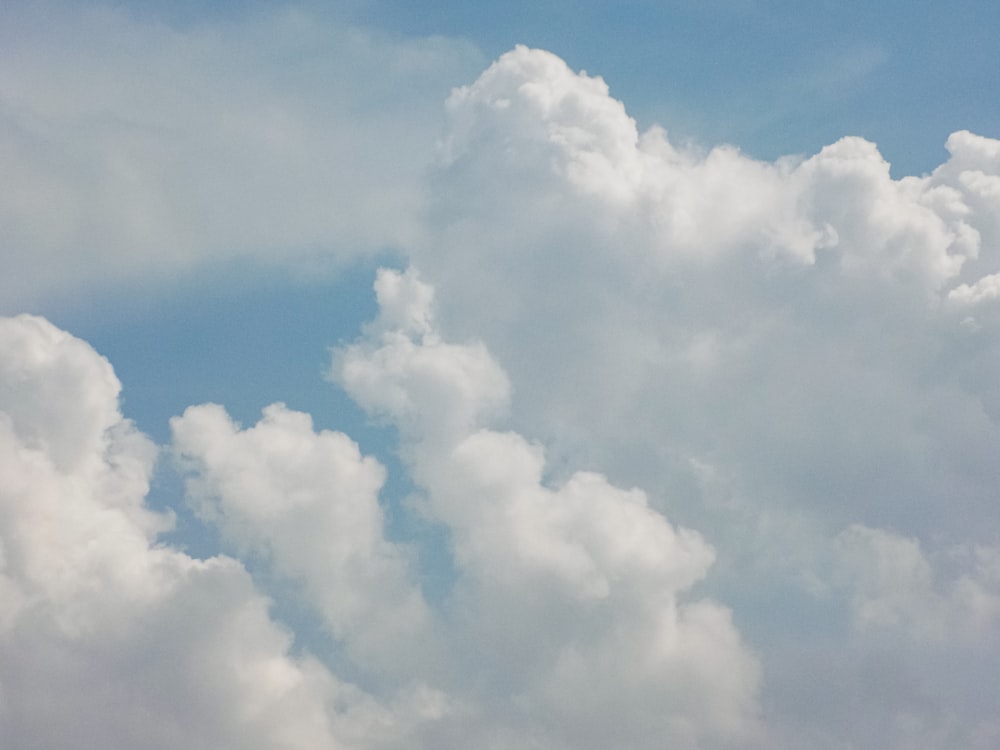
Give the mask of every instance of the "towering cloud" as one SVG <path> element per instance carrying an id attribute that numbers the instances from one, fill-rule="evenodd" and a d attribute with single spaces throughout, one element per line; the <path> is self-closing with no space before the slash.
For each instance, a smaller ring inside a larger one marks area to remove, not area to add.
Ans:
<path id="1" fill-rule="evenodd" d="M 551 54 L 519 47 L 451 96 L 434 185 L 433 240 L 414 255 L 437 289 L 442 327 L 459 335 L 478 335 L 503 360 L 516 393 L 511 422 L 527 434 L 546 436 L 561 466 L 588 460 L 621 482 L 642 484 L 671 516 L 696 524 L 715 541 L 719 559 L 713 585 L 744 602 L 773 678 L 765 684 L 780 712 L 772 742 L 836 744 L 837 739 L 905 747 L 921 732 L 937 737 L 930 746 L 988 747 L 997 732 L 970 698 L 977 690 L 958 680 L 970 642 L 995 659 L 992 557 L 1000 527 L 993 509 L 1000 448 L 996 295 L 999 143 L 962 131 L 947 139 L 950 159 L 929 175 L 894 179 L 874 143 L 849 136 L 813 155 L 763 163 L 724 145 L 707 151 L 674 144 L 659 127 L 642 133 L 600 79 L 576 73 Z M 905 637 L 888 650 L 921 689 L 853 709 L 844 698 L 889 629 Z M 760 613 L 764 601 L 781 601 L 782 627 Z M 829 610 L 853 612 L 853 628 L 828 617 Z M 847 643 L 840 672 L 823 667 Z M 906 644 L 933 640 L 936 658 Z M 813 697 L 805 708 L 791 696 L 807 687 Z M 852 709 L 865 714 L 865 721 L 846 720 Z"/>
<path id="2" fill-rule="evenodd" d="M 953 157 L 931 175 L 894 179 L 873 143 L 847 137 L 815 155 L 762 163 L 726 146 L 706 152 L 672 145 L 660 128 L 641 134 L 601 80 L 575 73 L 549 53 L 521 48 L 502 57 L 473 84 L 454 92 L 448 103 L 449 124 L 435 178 L 434 240 L 414 254 L 437 289 L 443 327 L 458 334 L 480 336 L 503 361 L 517 392 L 514 420 L 528 431 L 601 456 L 602 466 L 624 468 L 645 450 L 683 467 L 693 460 L 739 475 L 746 494 L 803 504 L 840 522 L 886 520 L 874 507 L 897 508 L 923 531 L 931 521 L 960 525 L 984 509 L 996 462 L 972 459 L 996 441 L 997 392 L 987 375 L 996 358 L 995 297 L 997 142 L 960 132 L 947 141 Z M 946 512 L 936 483 L 953 480 L 968 515 Z M 970 470 L 978 476 L 972 484 L 957 479 Z"/>

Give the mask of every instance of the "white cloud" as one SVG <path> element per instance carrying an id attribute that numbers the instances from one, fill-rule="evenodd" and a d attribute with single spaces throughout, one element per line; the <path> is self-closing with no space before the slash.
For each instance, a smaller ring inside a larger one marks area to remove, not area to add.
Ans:
<path id="1" fill-rule="evenodd" d="M 419 280 L 415 271 L 409 269 L 404 276 L 382 268 L 378 274 L 375 287 L 381 313 L 371 326 L 369 338 L 336 353 L 334 368 L 336 376 L 359 405 L 375 415 L 389 417 L 412 438 L 447 443 L 465 434 L 476 425 L 502 415 L 507 407 L 509 385 L 505 375 L 480 342 L 454 345 L 442 341 L 433 326 L 433 289 Z"/>
<path id="2" fill-rule="evenodd" d="M 845 138 L 810 159 L 757 162 L 726 145 L 705 153 L 673 147 L 660 127 L 639 135 L 635 124 L 601 79 L 572 72 L 561 59 L 542 51 L 520 47 L 502 57 L 473 84 L 454 91 L 448 102 L 449 125 L 440 151 L 441 193 L 434 195 L 447 230 L 470 228 L 483 233 L 476 257 L 523 251 L 539 241 L 555 244 L 551 226 L 579 222 L 598 237 L 585 245 L 565 248 L 575 260 L 585 252 L 612 255 L 652 271 L 667 266 L 676 272 L 676 258 L 694 255 L 711 261 L 751 252 L 814 264 L 817 251 L 833 250 L 840 266 L 864 274 L 908 274 L 935 288 L 955 275 L 965 259 L 978 253 L 978 235 L 965 221 L 968 211 L 956 190 L 935 184 L 930 178 L 890 179 L 889 168 L 873 144 L 858 138 Z M 515 233 L 492 233 L 506 222 L 512 208 L 525 211 L 525 220 L 509 226 Z M 579 232 L 565 236 L 569 246 Z M 441 260 L 429 249 L 429 260 Z"/>
<path id="3" fill-rule="evenodd" d="M 503 363 L 512 386 L 511 425 L 521 433 L 544 438 L 557 475 L 583 463 L 607 473 L 615 484 L 644 486 L 653 505 L 713 538 L 719 561 L 706 586 L 725 595 L 764 651 L 765 696 L 782 696 L 772 727 L 774 742 L 797 720 L 792 695 L 846 649 L 859 670 L 878 643 L 874 630 L 852 631 L 836 588 L 831 542 L 844 527 L 893 528 L 937 557 L 950 549 L 992 549 L 1000 529 L 994 509 L 1000 445 L 1000 395 L 995 376 L 1000 360 L 1000 312 L 988 302 L 1000 262 L 998 141 L 962 131 L 948 138 L 949 159 L 930 174 L 894 179 L 875 143 L 849 136 L 814 154 L 761 163 L 726 145 L 707 150 L 674 144 L 660 128 L 641 133 L 601 80 L 575 72 L 549 53 L 519 47 L 451 97 L 429 217 L 433 231 L 412 255 L 435 290 L 441 328 L 454 338 L 480 338 Z M 957 629 L 950 608 L 988 623 L 992 589 L 967 555 L 943 581 L 924 585 L 915 567 L 860 597 L 874 606 L 886 605 L 900 626 L 960 662 L 971 642 L 996 661 L 987 628 Z M 921 695 L 937 707 L 920 727 L 942 747 L 973 735 L 942 728 L 982 726 L 994 705 L 975 708 L 942 659 L 899 644 L 901 672 L 915 671 L 928 687 Z M 906 747 L 914 732 L 886 728 L 892 710 L 875 701 L 864 705 L 865 721 L 818 713 L 808 735 L 816 743 Z M 848 669 L 841 680 L 812 688 L 815 703 L 841 707 L 852 676 Z M 707 489 L 696 467 L 711 467 L 719 480 Z"/>
<path id="4" fill-rule="evenodd" d="M 143 506 L 156 449 L 117 412 L 119 385 L 108 363 L 87 345 L 38 318 L 23 316 L 0 321 L 0 575 L 0 740 L 5 747 L 208 748 L 226 747 L 269 748 L 360 747 L 396 735 L 410 708 L 386 709 L 357 689 L 338 681 L 313 658 L 289 656 L 291 635 L 268 618 L 269 605 L 238 561 L 220 556 L 202 562 L 156 542 L 157 533 L 170 526 L 170 519 Z M 419 695 L 410 702 L 419 711 Z"/>
<path id="5" fill-rule="evenodd" d="M 398 422 L 404 429 L 404 448 L 414 478 L 426 492 L 422 510 L 450 531 L 457 579 L 447 606 L 462 664 L 473 673 L 459 693 L 480 692 L 491 716 L 513 714 L 548 747 L 660 746 L 665 741 L 682 748 L 727 740 L 746 740 L 756 730 L 757 661 L 746 651 L 726 609 L 708 600 L 692 600 L 685 592 L 706 573 L 714 557 L 713 549 L 694 531 L 675 528 L 650 507 L 642 491 L 616 489 L 597 473 L 577 473 L 555 487 L 546 484 L 544 451 L 518 434 L 486 428 L 507 393 L 502 372 L 478 342 L 458 345 L 443 343 L 431 325 L 431 292 L 414 273 L 379 272 L 379 300 L 389 305 L 366 339 L 335 354 L 333 374 L 361 404 Z M 411 329 L 411 334 L 386 329 L 385 315 Z M 397 300 L 419 300 L 400 316 Z"/>
<path id="6" fill-rule="evenodd" d="M 366 671 L 412 674 L 418 665 L 426 669 L 443 658 L 442 644 L 435 643 L 428 609 L 409 571 L 406 550 L 385 540 L 378 494 L 384 480 L 384 470 L 373 458 L 361 456 L 357 445 L 342 433 L 313 432 L 310 416 L 276 404 L 265 409 L 261 422 L 245 431 L 232 423 L 221 406 L 209 405 L 192 407 L 172 422 L 174 445 L 191 475 L 186 490 L 200 516 L 219 527 L 241 555 L 264 554 L 283 577 L 304 582 L 307 601 L 320 612 L 333 634 L 349 647 L 356 662 Z"/>
<path id="7" fill-rule="evenodd" d="M 549 53 L 518 47 L 449 99 L 449 124 L 434 185 L 433 233 L 413 256 L 436 290 L 442 328 L 459 337 L 480 337 L 503 362 L 516 391 L 513 421 L 524 432 L 549 438 L 561 456 L 570 451 L 647 487 L 673 481 L 659 467 L 688 465 L 692 456 L 726 468 L 747 498 L 810 505 L 812 511 L 834 516 L 830 532 L 856 520 L 878 521 L 874 506 L 909 514 L 926 531 L 933 522 L 959 523 L 986 508 L 996 472 L 985 446 L 1000 446 L 995 420 L 999 394 L 986 376 L 998 350 L 995 325 L 981 330 L 973 344 L 966 312 L 942 303 L 954 286 L 985 291 L 1000 262 L 994 252 L 998 208 L 969 186 L 993 179 L 995 141 L 959 132 L 948 141 L 954 157 L 929 176 L 894 179 L 874 143 L 847 137 L 810 157 L 758 162 L 725 145 L 706 152 L 674 146 L 659 128 L 641 133 L 601 80 L 575 73 Z M 962 486 L 958 501 L 968 512 L 949 513 L 939 499 L 947 486 Z"/>
<path id="8" fill-rule="evenodd" d="M 218 405 L 193 406 L 173 422 L 175 450 L 187 466 L 189 498 L 241 556 L 261 555 L 282 578 L 297 580 L 359 671 L 372 677 L 377 696 L 341 681 L 314 657 L 289 655 L 291 635 L 268 617 L 269 604 L 237 558 L 197 560 L 156 540 L 172 520 L 144 506 L 156 450 L 118 411 L 119 384 L 108 362 L 83 343 L 39 318 L 24 316 L 0 321 L 3 356 L 0 371 L 0 470 L 0 588 L 5 595 L 0 622 L 0 739 L 12 746 L 71 747 L 82 741 L 107 747 L 437 747 L 441 746 L 599 748 L 621 741 L 632 747 L 717 747 L 757 736 L 759 669 L 723 606 L 688 591 L 706 574 L 715 553 L 697 532 L 672 526 L 638 490 L 619 490 L 598 474 L 582 472 L 555 486 L 544 481 L 544 451 L 516 434 L 481 427 L 506 394 L 504 374 L 482 346 L 443 343 L 433 324 L 431 290 L 412 273 L 381 272 L 377 286 L 385 311 L 363 340 L 342 352 L 340 374 L 356 372 L 364 360 L 368 377 L 346 383 L 368 394 L 373 377 L 402 396 L 371 405 L 406 428 L 412 474 L 424 490 L 423 510 L 450 532 L 457 580 L 434 612 L 418 590 L 414 557 L 385 538 L 378 496 L 385 470 L 342 434 L 313 430 L 309 416 L 274 404 L 255 427 L 240 429 Z M 450 386 L 461 419 L 435 414 Z M 63 399 L 57 411 L 46 408 L 51 393 Z"/>
<path id="9" fill-rule="evenodd" d="M 962 304 L 973 305 L 985 301 L 996 299 L 1000 294 L 1000 274 L 990 274 L 979 279 L 972 284 L 962 284 L 949 291 L 948 299 Z"/>
<path id="10" fill-rule="evenodd" d="M 49 455 L 59 470 L 72 471 L 93 460 L 105 445 L 107 432 L 121 420 L 116 401 L 120 387 L 109 362 L 95 355 L 87 344 L 48 324 L 42 319 L 29 316 L 20 316 L 2 328 L 2 348 L 6 355 L 0 367 L 6 416 L 24 444 Z M 46 378 L 36 377 L 39 370 L 45 372 Z"/>
<path id="11" fill-rule="evenodd" d="M 236 426 L 221 407 L 195 406 L 175 422 L 176 449 L 187 458 L 193 502 L 240 556 L 261 556 L 283 580 L 297 580 L 367 682 L 368 696 L 311 659 L 288 656 L 289 635 L 267 618 L 267 603 L 236 559 L 194 560 L 155 541 L 168 521 L 142 504 L 155 449 L 120 418 L 114 374 L 86 345 L 34 318 L 0 328 L 5 474 L 0 536 L 0 736 L 22 741 L 46 717 L 44 745 L 68 746 L 80 720 L 105 745 L 130 745 L 128 717 L 91 708 L 124 695 L 137 716 L 159 716 L 150 745 L 558 748 L 768 746 L 990 747 L 996 744 L 997 488 L 1000 478 L 1000 307 L 1000 141 L 959 131 L 948 138 L 949 159 L 929 175 L 894 179 L 875 144 L 849 136 L 814 154 L 761 163 L 730 147 L 678 146 L 658 127 L 642 133 L 602 80 L 573 72 L 555 55 L 519 47 L 449 98 L 438 163 L 425 184 L 417 178 L 430 126 L 392 118 L 410 105 L 369 100 L 341 78 L 328 99 L 314 97 L 324 75 L 293 85 L 277 58 L 315 40 L 295 14 L 274 16 L 276 35 L 254 25 L 176 31 L 106 15 L 83 18 L 93 37 L 140 45 L 146 72 L 119 71 L 114 50 L 80 56 L 81 85 L 64 83 L 55 44 L 13 47 L 26 77 L 0 76 L 8 113 L 3 138 L 15 175 L 0 199 L 19 294 L 51 295 L 64 274 L 151 273 L 238 254 L 296 265 L 316 249 L 404 244 L 421 273 L 381 271 L 375 285 L 381 313 L 358 342 L 335 351 L 333 376 L 369 414 L 399 428 L 403 458 L 420 492 L 413 506 L 445 531 L 455 567 L 452 589 L 427 602 L 413 549 L 385 537 L 379 494 L 384 470 L 342 434 L 314 430 L 309 417 L 275 404 L 255 427 Z M 394 96 L 404 63 L 424 61 L 440 84 L 467 54 L 437 40 L 412 46 L 327 28 L 348 50 L 316 52 L 325 65 L 356 60 Z M 96 679 L 123 692 L 72 690 Z M 163 669 L 168 677 L 157 693 L 145 680 Z M 31 147 L 44 134 L 58 149 Z"/>

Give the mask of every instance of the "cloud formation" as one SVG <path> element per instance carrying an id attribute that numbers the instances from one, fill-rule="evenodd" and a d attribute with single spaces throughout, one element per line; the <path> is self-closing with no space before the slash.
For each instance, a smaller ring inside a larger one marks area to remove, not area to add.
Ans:
<path id="1" fill-rule="evenodd" d="M 659 126 L 642 133 L 601 79 L 575 72 L 552 53 L 518 47 L 448 98 L 436 158 L 425 180 L 418 173 L 432 146 L 425 128 L 402 140 L 401 193 L 381 193 L 400 165 L 370 155 L 406 124 L 377 120 L 358 164 L 314 159 L 325 124 L 387 111 L 346 90 L 346 116 L 273 79 L 193 78 L 191 90 L 164 102 L 99 58 L 84 56 L 81 70 L 115 84 L 102 104 L 52 89 L 41 55 L 21 47 L 34 88 L 3 79 L 13 110 L 6 137 L 18 171 L 2 198 L 12 252 L 32 293 L 49 294 L 61 283 L 31 258 L 91 258 L 97 244 L 138 275 L 240 252 L 297 265 L 316 243 L 403 244 L 410 266 L 376 274 L 377 318 L 333 354 L 330 377 L 374 419 L 394 427 L 413 496 L 401 503 L 383 496 L 387 469 L 344 434 L 315 428 L 309 415 L 275 403 L 252 427 L 236 424 L 221 405 L 195 405 L 172 421 L 173 446 L 195 514 L 219 531 L 226 554 L 200 561 L 162 541 L 172 519 L 144 504 L 157 449 L 122 417 L 112 367 L 86 344 L 36 317 L 5 319 L 0 327 L 0 596 L 0 739 L 13 746 L 132 746 L 602 748 L 995 747 L 1000 738 L 994 671 L 1000 657 L 997 488 L 1000 408 L 1000 142 L 961 130 L 947 140 L 948 159 L 930 174 L 894 179 L 875 143 L 848 136 L 815 153 L 762 163 L 729 146 L 677 145 Z M 189 190 L 128 190 L 128 167 L 191 163 L 205 149 L 212 154 L 193 174 L 223 195 L 237 163 L 232 211 L 280 200 L 232 233 L 223 220 L 190 221 Z M 214 40 L 162 28 L 145 39 L 153 72 L 219 62 Z M 320 658 L 280 622 L 265 593 L 276 584 L 299 595 L 337 648 Z M 442 41 L 402 48 L 368 37 L 352 38 L 359 59 L 422 60 L 443 78 L 462 53 Z M 428 570 L 426 539 L 389 533 L 388 507 L 445 539 L 448 570 Z M 344 173 L 378 166 L 359 189 L 311 190 L 345 163 Z M 269 70 L 251 24 L 225 49 Z M 64 197 L 64 226 L 33 217 L 38 195 Z M 280 51 L 300 51 L 301 16 L 279 18 Z M 26 145 L 45 131 L 66 149 L 50 164 Z M 283 190 L 276 164 L 293 165 L 309 196 Z M 82 186 L 81 162 L 100 177 L 90 194 Z M 213 80 L 223 80 L 242 96 L 216 98 Z M 334 143 L 353 155 L 354 135 Z"/>
<path id="2" fill-rule="evenodd" d="M 773 679 L 764 685 L 778 709 L 772 742 L 827 747 L 840 741 L 907 747 L 918 731 L 937 737 L 930 746 L 986 747 L 997 736 L 988 711 L 968 710 L 975 689 L 956 680 L 971 642 L 995 660 L 998 646 L 990 634 L 995 587 L 986 565 L 1000 530 L 993 507 L 998 475 L 997 310 L 993 291 L 998 266 L 998 141 L 963 131 L 948 138 L 949 159 L 930 174 L 894 179 L 874 143 L 848 136 L 814 154 L 761 163 L 726 145 L 707 150 L 673 143 L 660 127 L 641 132 L 601 79 L 574 72 L 549 53 L 518 47 L 452 96 L 433 187 L 433 241 L 413 254 L 437 290 L 442 326 L 456 335 L 479 335 L 504 363 L 515 391 L 511 422 L 524 433 L 546 437 L 561 467 L 587 461 L 622 483 L 644 485 L 672 516 L 693 524 L 713 539 L 719 558 L 713 584 L 746 604 L 747 622 L 768 641 L 764 656 Z M 935 711 L 903 698 L 867 709 L 872 721 L 852 723 L 836 712 L 866 659 L 882 648 L 883 626 L 951 655 L 953 668 L 899 642 L 888 651 L 931 684 Z M 803 731 L 793 692 L 802 691 L 839 648 L 850 666 L 821 685 L 810 685 L 814 703 L 832 707 Z M 781 600 L 787 625 L 777 626 L 759 610 L 767 599 Z M 808 628 L 830 610 L 850 613 L 857 630 L 837 619 Z M 919 730 L 901 728 L 923 710 Z"/>
<path id="3" fill-rule="evenodd" d="M 707 741 L 745 739 L 755 731 L 758 670 L 724 608 L 708 600 L 687 601 L 684 592 L 705 575 L 714 558 L 713 550 L 695 531 L 673 528 L 639 490 L 619 490 L 598 474 L 579 471 L 554 487 L 546 484 L 544 451 L 518 434 L 488 428 L 491 404 L 504 402 L 507 382 L 481 344 L 443 345 L 432 325 L 431 290 L 414 275 L 382 271 L 375 285 L 388 319 L 375 321 L 376 340 L 349 347 L 336 358 L 340 383 L 362 403 L 425 427 L 404 434 L 412 475 L 426 493 L 422 511 L 449 529 L 457 578 L 448 606 L 455 631 L 449 641 L 470 650 L 461 660 L 480 673 L 471 683 L 487 685 L 493 700 L 513 701 L 497 713 L 516 711 L 547 747 L 655 746 L 667 739 L 678 747 L 696 747 Z M 371 403 L 371 372 L 380 373 L 378 393 L 389 394 L 389 401 Z M 386 330 L 388 321 L 421 321 L 402 330 Z M 404 315 L 386 299 L 409 301 Z"/>
<path id="4" fill-rule="evenodd" d="M 198 561 L 155 540 L 171 523 L 171 517 L 151 512 L 144 504 L 156 449 L 118 411 L 119 384 L 109 364 L 84 343 L 35 316 L 0 319 L 0 443 L 0 591 L 0 734 L 6 747 L 192 747 L 303 748 L 353 746 L 378 732 L 384 712 L 361 692 L 338 681 L 313 658 L 290 656 L 291 634 L 269 618 L 267 599 L 258 591 L 241 563 L 227 556 Z"/>
<path id="5" fill-rule="evenodd" d="M 440 647 L 431 648 L 429 613 L 407 567 L 406 551 L 385 540 L 378 494 L 384 480 L 384 469 L 371 457 L 362 457 L 356 444 L 341 433 L 314 433 L 309 416 L 276 404 L 268 407 L 258 425 L 241 431 L 218 405 L 193 406 L 173 421 L 174 447 L 192 475 L 186 489 L 201 518 L 220 528 L 226 541 L 242 556 L 261 554 L 272 562 L 277 572 L 289 579 L 303 581 L 308 602 L 319 611 L 333 635 L 348 645 L 358 662 L 373 667 L 391 662 L 397 666 L 415 652 L 427 660 L 441 659 Z"/>
<path id="6" fill-rule="evenodd" d="M 532 433 L 601 447 L 617 462 L 650 445 L 749 475 L 755 494 L 781 495 L 796 502 L 832 500 L 815 480 L 822 476 L 837 495 L 868 495 L 863 474 L 891 474 L 901 490 L 932 452 L 942 461 L 939 477 L 963 474 L 966 457 L 995 442 L 996 389 L 973 374 L 986 371 L 997 350 L 989 302 L 997 262 L 996 141 L 958 132 L 947 141 L 952 158 L 930 175 L 893 180 L 874 143 L 847 137 L 811 157 L 760 163 L 727 146 L 706 152 L 672 145 L 658 127 L 641 134 L 601 80 L 575 73 L 549 53 L 521 48 L 505 55 L 473 84 L 452 94 L 434 197 L 435 241 L 415 253 L 423 273 L 436 284 L 443 325 L 461 335 L 478 335 L 502 358 L 518 393 L 515 420 Z M 995 476 L 988 463 L 975 462 L 981 489 Z M 849 504 L 845 523 L 856 519 L 862 508 Z M 917 505 L 929 490 L 913 487 Z M 939 479 L 918 476 L 927 489 Z"/>
<path id="7" fill-rule="evenodd" d="M 618 490 L 596 473 L 580 472 L 555 488 L 544 483 L 544 452 L 517 434 L 486 429 L 474 404 L 504 394 L 504 374 L 481 345 L 441 343 L 430 318 L 431 290 L 413 275 L 382 271 L 376 284 L 383 312 L 365 339 L 341 352 L 339 374 L 348 390 L 371 399 L 373 376 L 389 399 L 372 405 L 407 429 L 412 474 L 424 491 L 423 512 L 450 532 L 456 576 L 453 589 L 433 611 L 418 586 L 413 556 L 386 538 L 378 494 L 385 470 L 341 433 L 314 432 L 308 416 L 274 404 L 255 427 L 241 430 L 217 405 L 194 406 L 173 422 L 174 446 L 189 474 L 188 495 L 205 522 L 219 526 L 226 544 L 243 557 L 261 555 L 283 578 L 299 584 L 359 674 L 370 676 L 378 697 L 340 680 L 313 658 L 289 656 L 289 635 L 269 618 L 267 602 L 237 558 L 198 560 L 156 541 L 172 520 L 143 505 L 156 448 L 117 411 L 118 383 L 109 364 L 85 344 L 36 317 L 3 320 L 4 465 L 3 545 L 5 605 L 0 649 L 7 722 L 0 731 L 13 746 L 68 747 L 83 735 L 108 747 L 234 744 L 251 747 L 414 747 L 465 746 L 603 747 L 614 741 L 650 748 L 667 739 L 680 748 L 743 738 L 756 732 L 758 668 L 722 605 L 683 595 L 711 566 L 714 551 L 696 532 L 671 526 L 637 490 Z M 45 409 L 53 392 L 62 396 L 54 413 Z M 79 691 L 87 683 L 107 688 Z"/>

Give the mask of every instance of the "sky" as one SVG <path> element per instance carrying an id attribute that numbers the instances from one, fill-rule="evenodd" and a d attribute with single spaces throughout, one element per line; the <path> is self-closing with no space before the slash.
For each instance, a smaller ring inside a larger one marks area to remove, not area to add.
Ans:
<path id="1" fill-rule="evenodd" d="M 1000 745 L 1000 279 L 1000 114 L 996 3 L 708 2 L 313 3 L 9 2 L 0 10 L 0 740 L 2 748 L 297 749 L 774 750 L 863 748 L 992 750 Z"/>

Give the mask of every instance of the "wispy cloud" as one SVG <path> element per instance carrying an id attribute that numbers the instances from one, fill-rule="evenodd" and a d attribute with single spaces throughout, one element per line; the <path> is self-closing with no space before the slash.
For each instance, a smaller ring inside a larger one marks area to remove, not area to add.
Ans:
<path id="1" fill-rule="evenodd" d="M 444 39 L 394 40 L 291 9 L 263 10 L 229 23 L 207 21 L 182 28 L 153 24 L 110 9 L 64 8 L 53 18 L 29 14 L 33 23 L 22 22 L 23 34 L 9 39 L 2 53 L 0 136 L 6 156 L 0 211 L 8 272 L 0 288 L 8 313 L 45 298 L 129 278 L 180 273 L 198 266 L 240 258 L 267 264 L 312 263 L 320 267 L 410 242 L 423 199 L 418 184 L 438 127 L 441 97 L 479 62 L 472 45 Z"/>

